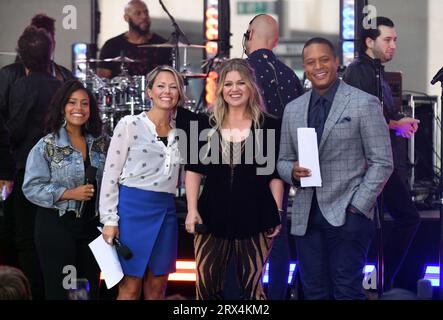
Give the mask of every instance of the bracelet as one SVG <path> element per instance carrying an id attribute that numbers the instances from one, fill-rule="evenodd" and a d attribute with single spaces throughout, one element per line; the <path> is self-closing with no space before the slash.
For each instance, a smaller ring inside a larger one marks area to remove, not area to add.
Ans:
<path id="1" fill-rule="evenodd" d="M 284 213 L 284 210 L 282 209 L 278 209 L 278 213 L 280 214 Z"/>

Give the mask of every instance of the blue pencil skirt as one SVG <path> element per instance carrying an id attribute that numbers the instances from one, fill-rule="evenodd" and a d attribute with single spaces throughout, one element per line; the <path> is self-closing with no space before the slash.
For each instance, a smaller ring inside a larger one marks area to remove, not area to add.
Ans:
<path id="1" fill-rule="evenodd" d="M 128 246 L 133 253 L 133 257 L 128 260 L 119 257 L 122 268 L 125 275 L 143 278 L 147 267 L 153 275 L 157 276 L 175 272 L 176 268 L 178 233 L 177 219 L 173 194 L 161 192 L 146 191 L 136 188 L 120 185 L 118 211 L 120 219 L 119 222 L 120 241 Z"/>

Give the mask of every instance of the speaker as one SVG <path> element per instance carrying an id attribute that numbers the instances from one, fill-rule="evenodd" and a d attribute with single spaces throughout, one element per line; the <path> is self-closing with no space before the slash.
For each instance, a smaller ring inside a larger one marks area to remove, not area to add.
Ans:
<path id="1" fill-rule="evenodd" d="M 405 95 L 403 98 L 403 105 L 404 111 L 407 115 L 420 120 L 419 128 L 415 135 L 408 140 L 408 157 L 412 167 L 410 178 L 410 184 L 411 188 L 418 184 L 432 184 L 436 176 L 435 170 L 437 158 L 437 136 L 441 133 L 436 119 L 438 103 L 438 96 L 427 96 Z"/>

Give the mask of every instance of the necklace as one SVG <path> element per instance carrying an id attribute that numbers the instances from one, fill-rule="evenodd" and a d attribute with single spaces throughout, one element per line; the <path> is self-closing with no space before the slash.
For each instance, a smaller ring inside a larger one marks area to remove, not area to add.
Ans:
<path id="1" fill-rule="evenodd" d="M 246 139 L 239 142 L 231 142 L 224 139 L 220 136 L 220 143 L 222 151 L 222 162 L 229 165 L 230 169 L 230 184 L 232 188 L 234 178 L 236 165 L 241 163 L 241 158 L 245 148 Z"/>

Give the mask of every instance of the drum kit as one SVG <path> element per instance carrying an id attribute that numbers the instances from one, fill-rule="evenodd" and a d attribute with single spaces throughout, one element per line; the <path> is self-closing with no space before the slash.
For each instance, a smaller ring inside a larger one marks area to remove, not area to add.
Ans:
<path id="1" fill-rule="evenodd" d="M 146 94 L 146 75 L 140 75 L 132 76 L 128 73 L 127 64 L 136 63 L 141 63 L 141 60 L 136 60 L 123 56 L 119 56 L 114 58 L 100 59 L 82 59 L 76 60 L 77 65 L 81 64 L 85 66 L 85 70 L 81 70 L 85 73 L 85 78 L 81 80 L 86 88 L 92 92 L 96 99 L 102 114 L 102 119 L 108 132 L 111 133 L 120 118 L 128 114 L 133 115 L 140 112 L 149 110 L 151 106 L 151 102 Z M 100 77 L 91 69 L 91 64 L 101 62 L 120 63 L 120 73 L 111 79 Z M 187 63 L 186 49 L 191 48 L 202 49 L 206 47 L 202 45 L 187 45 L 179 43 L 178 46 L 185 49 L 184 53 L 183 67 L 179 68 L 187 86 L 189 80 L 198 79 L 205 79 L 208 74 L 202 73 L 193 73 L 186 70 L 189 66 Z M 163 44 L 153 44 L 141 45 L 138 47 L 165 48 L 172 48 L 173 45 L 169 43 Z M 195 102 L 188 100 L 187 107 L 192 110 Z"/>

